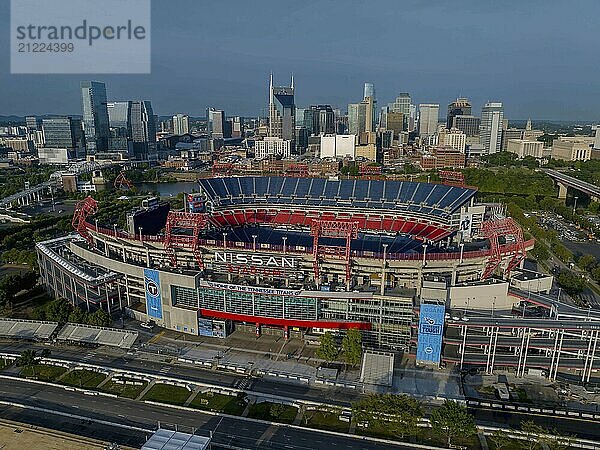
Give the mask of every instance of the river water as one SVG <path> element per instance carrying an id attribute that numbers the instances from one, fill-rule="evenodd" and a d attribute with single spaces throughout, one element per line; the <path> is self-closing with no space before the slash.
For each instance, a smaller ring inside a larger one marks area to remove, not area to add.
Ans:
<path id="1" fill-rule="evenodd" d="M 158 192 L 161 197 L 168 197 L 172 196 L 174 197 L 181 192 L 190 193 L 199 191 L 199 185 L 195 182 L 176 182 L 172 183 L 141 183 L 136 185 L 137 192 Z"/>

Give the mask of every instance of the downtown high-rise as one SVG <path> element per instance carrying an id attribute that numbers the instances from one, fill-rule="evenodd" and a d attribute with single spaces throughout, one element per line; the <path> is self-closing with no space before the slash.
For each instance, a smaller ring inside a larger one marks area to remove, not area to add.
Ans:
<path id="1" fill-rule="evenodd" d="M 439 104 L 419 104 L 419 134 L 421 137 L 425 137 L 434 135 L 437 131 L 438 122 L 439 116 Z"/>
<path id="2" fill-rule="evenodd" d="M 480 141 L 486 154 L 492 154 L 501 151 L 501 142 L 503 117 L 503 104 L 500 102 L 489 102 L 484 105 L 482 109 L 480 129 Z"/>
<path id="3" fill-rule="evenodd" d="M 108 148 L 108 142 L 110 134 L 109 129 L 109 120 L 107 106 L 107 102 L 106 87 L 104 83 L 95 81 L 84 81 L 80 84 L 82 96 L 83 118 L 83 124 L 87 151 L 91 154 L 98 152 L 105 152 Z"/>
<path id="4" fill-rule="evenodd" d="M 295 118 L 294 81 L 292 76 L 290 86 L 274 86 L 273 81 L 273 76 L 271 73 L 269 88 L 269 137 L 282 139 L 290 141 L 292 151 L 294 150 L 295 136 L 296 129 Z"/>

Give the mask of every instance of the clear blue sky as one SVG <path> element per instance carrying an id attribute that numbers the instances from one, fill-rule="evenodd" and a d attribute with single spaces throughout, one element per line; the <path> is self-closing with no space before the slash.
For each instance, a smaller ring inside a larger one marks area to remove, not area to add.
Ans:
<path id="1" fill-rule="evenodd" d="M 109 99 L 150 99 L 157 114 L 166 115 L 179 112 L 202 117 L 207 106 L 224 109 L 230 115 L 256 115 L 265 111 L 269 71 L 273 70 L 277 82 L 286 83 L 293 71 L 297 90 L 296 103 L 301 106 L 316 103 L 328 103 L 345 109 L 347 103 L 361 100 L 363 81 L 375 82 L 379 105 L 387 104 L 400 92 L 410 92 L 415 103 L 440 102 L 442 116 L 448 102 L 460 95 L 471 97 L 476 114 L 486 100 L 504 101 L 506 116 L 515 119 L 600 120 L 599 34 L 600 0 L 453 0 L 296 0 L 211 1 L 205 0 L 152 0 L 152 73 L 148 75 L 87 76 L 83 75 L 10 75 L 8 40 L 9 0 L 0 0 L 0 114 L 80 114 L 79 80 L 96 79 L 107 82 Z"/>

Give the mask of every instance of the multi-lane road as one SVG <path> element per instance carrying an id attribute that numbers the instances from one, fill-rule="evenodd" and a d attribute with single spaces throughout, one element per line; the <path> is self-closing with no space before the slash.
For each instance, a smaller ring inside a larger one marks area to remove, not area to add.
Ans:
<path id="1" fill-rule="evenodd" d="M 68 391 L 58 387 L 30 383 L 22 380 L 3 379 L 0 385 L 0 398 L 2 402 L 11 402 L 31 407 L 71 414 L 91 419 L 89 421 L 79 420 L 82 427 L 92 431 L 96 421 L 107 421 L 144 429 L 155 429 L 158 422 L 178 426 L 188 430 L 197 429 L 200 434 L 207 435 L 212 431 L 215 448 L 259 448 L 308 450 L 313 449 L 406 449 L 415 448 L 408 444 L 389 444 L 362 439 L 358 436 L 343 436 L 282 425 L 264 423 L 241 418 L 236 418 L 213 415 L 202 412 L 193 412 L 123 399 L 99 396 L 90 396 L 80 392 Z M 64 417 L 58 414 L 46 413 L 33 415 L 26 410 L 0 404 L 0 416 L 14 420 L 24 420 L 25 415 L 37 425 L 52 428 L 61 428 Z M 104 426 L 99 426 L 104 439 L 130 445 L 139 445 L 144 433 L 120 429 L 115 427 L 113 436 Z M 72 429 L 78 422 L 66 419 L 67 431 L 77 431 Z"/>
<path id="2" fill-rule="evenodd" d="M 181 426 L 197 428 L 205 432 L 215 431 L 215 442 L 243 448 L 354 448 L 358 449 L 383 448 L 411 448 L 408 444 L 396 445 L 370 442 L 355 436 L 335 436 L 322 432 L 295 428 L 284 425 L 271 425 L 240 418 L 223 417 L 200 412 L 193 412 L 131 400 L 97 396 L 91 396 L 57 387 L 36 384 L 16 379 L 3 379 L 0 385 L 0 400 L 88 417 L 148 429 L 155 429 L 158 421 Z M 148 355 L 143 361 L 111 349 L 92 350 L 72 347 L 52 347 L 52 357 L 60 359 L 140 372 L 158 376 L 168 376 L 186 380 L 192 383 L 202 383 L 227 387 L 236 387 L 241 380 L 246 380 L 246 390 L 258 396 L 262 393 L 311 401 L 324 402 L 346 406 L 359 397 L 360 393 L 344 389 L 319 388 L 269 379 L 254 378 L 249 382 L 244 376 L 195 368 L 190 366 L 165 364 Z M 514 411 L 504 411 L 491 408 L 478 407 L 469 409 L 479 425 L 519 428 L 522 421 L 532 420 L 548 428 L 556 428 L 560 432 L 594 440 L 600 439 L 600 427 L 590 426 L 593 422 L 581 419 L 548 416 Z M 48 427 L 61 429 L 73 421 L 51 414 L 34 414 L 29 411 L 0 404 L 0 416 Z M 128 438 L 143 440 L 143 433 L 132 432 L 123 434 L 123 430 L 115 429 L 114 440 L 110 436 L 110 429 L 95 423 L 82 423 L 80 433 L 86 429 L 105 434 L 100 438 L 126 443 Z M 42 344 L 0 342 L 0 352 L 19 353 L 27 348 L 40 349 L 49 347 Z"/>

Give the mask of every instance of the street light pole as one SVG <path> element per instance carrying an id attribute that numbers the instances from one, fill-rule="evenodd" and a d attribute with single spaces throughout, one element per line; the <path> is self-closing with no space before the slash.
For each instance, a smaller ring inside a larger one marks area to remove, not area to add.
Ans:
<path id="1" fill-rule="evenodd" d="M 578 197 L 579 196 L 575 196 L 574 199 L 573 214 L 577 213 L 576 212 L 576 208 Z"/>

